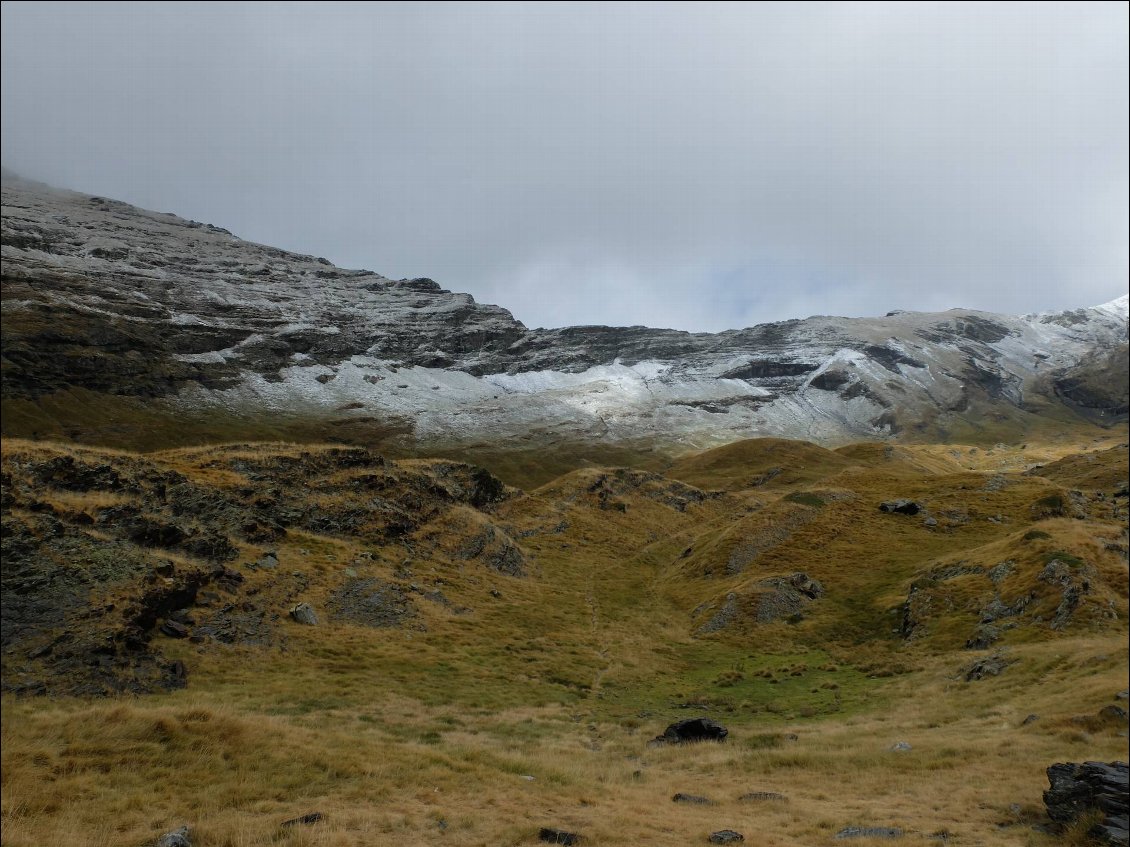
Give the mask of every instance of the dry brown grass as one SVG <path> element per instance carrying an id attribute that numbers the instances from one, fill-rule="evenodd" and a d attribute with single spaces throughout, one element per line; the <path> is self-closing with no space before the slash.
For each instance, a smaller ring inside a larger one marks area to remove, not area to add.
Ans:
<path id="1" fill-rule="evenodd" d="M 913 839 L 945 830 L 961 844 L 1051 846 L 1060 837 L 1040 832 L 1045 768 L 1055 761 L 1127 758 L 1123 729 L 1094 718 L 1127 684 L 1125 562 L 1107 547 L 1122 531 L 1109 517 L 1033 519 L 1029 506 L 1062 483 L 1016 475 L 995 489 L 985 484 L 1017 455 L 1060 458 L 1071 450 L 1061 444 L 976 452 L 949 446 L 826 451 L 788 486 L 714 496 L 680 511 L 666 504 L 661 480 L 618 488 L 604 508 L 594 487 L 602 471 L 581 470 L 483 513 L 462 506 L 440 511 L 403 545 L 292 530 L 276 548 L 282 572 L 300 568 L 310 583 L 303 598 L 320 610 L 346 570 L 392 581 L 409 558 L 413 581 L 472 610 L 468 615 L 419 599 L 417 620 L 405 629 L 377 630 L 327 620 L 313 629 L 284 621 L 274 648 L 241 648 L 162 640 L 161 650 L 191 667 L 185 691 L 112 701 L 4 699 L 2 725 L 3 845 L 31 847 L 54 843 L 138 846 L 185 822 L 199 845 L 533 845 L 541 825 L 578 830 L 593 844 L 686 845 L 728 826 L 769 847 L 829 843 L 846 826 L 899 826 Z M 906 645 L 891 632 L 892 618 L 913 580 L 944 564 L 1018 562 L 1015 591 L 1053 550 L 1086 559 L 1119 616 L 1055 632 L 1028 625 L 1005 639 L 1013 664 L 1001 676 L 967 684 L 959 668 L 979 654 L 959 649 L 984 589 L 954 581 L 953 606 L 923 639 Z M 693 635 L 692 609 L 759 578 L 803 569 L 826 583 L 828 594 L 801 623 L 739 628 L 710 639 Z M 230 461 L 319 452 L 318 446 L 243 444 L 169 451 L 145 459 L 205 485 L 232 489 L 250 483 Z M 646 743 L 691 700 L 732 728 L 727 744 L 652 748 Z M 457 555 L 465 540 L 490 525 L 523 546 L 531 576 L 507 578 Z M 875 504 L 890 495 L 922 498 L 937 511 L 964 510 L 972 519 L 931 532 L 915 520 L 878 514 Z M 736 575 L 704 578 L 703 566 L 768 533 L 775 535 Z M 137 456 L 5 441 L 4 454 L 138 461 Z M 52 502 L 73 511 L 109 505 L 118 496 L 50 491 Z M 729 487 L 763 463 L 761 448 L 745 447 L 735 468 L 713 467 Z M 337 503 L 350 471 L 313 478 L 311 497 Z M 280 829 L 280 822 L 314 810 L 327 815 L 317 826 Z M 741 803 L 737 797 L 751 791 L 779 791 L 787 802 Z M 699 807 L 671 803 L 674 792 L 706 795 L 715 805 Z M 389 474 L 427 473 L 431 464 L 421 459 L 389 468 Z M 820 506 L 778 499 L 796 490 L 821 497 Z M 249 585 L 267 587 L 271 573 L 247 572 Z M 258 557 L 264 547 L 243 544 L 241 560 Z M 781 532 L 781 515 L 805 514 Z M 888 749 L 899 740 L 913 745 L 905 754 Z M 1031 526 L 1048 536 L 1024 541 Z"/>

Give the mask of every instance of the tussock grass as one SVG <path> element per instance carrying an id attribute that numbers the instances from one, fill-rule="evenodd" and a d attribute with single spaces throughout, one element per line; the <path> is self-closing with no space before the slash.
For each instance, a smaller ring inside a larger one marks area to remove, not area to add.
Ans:
<path id="1" fill-rule="evenodd" d="M 1033 519 L 1030 505 L 1072 480 L 1021 474 L 1020 456 L 1067 454 L 1067 445 L 983 450 L 945 446 L 825 450 L 776 442 L 744 445 L 683 467 L 718 494 L 691 496 L 668 479 L 585 468 L 481 510 L 445 505 L 405 537 L 385 540 L 291 528 L 277 544 L 278 574 L 303 573 L 303 595 L 323 620 L 316 628 L 281 619 L 273 647 L 253 648 L 157 639 L 161 653 L 190 667 L 188 689 L 113 702 L 4 698 L 1 725 L 3 844 L 21 847 L 51 843 L 141 845 L 186 822 L 201 845 L 534 844 L 541 825 L 581 831 L 592 844 L 687 845 L 727 826 L 764 845 L 821 845 L 846 826 L 899 826 L 915 838 L 946 830 L 962 843 L 1040 847 L 1062 842 L 1030 827 L 1041 820 L 1044 768 L 1056 761 L 1127 758 L 1121 728 L 1094 718 L 1126 684 L 1126 564 L 1115 547 L 1125 535 L 1108 501 L 1090 497 L 1085 518 Z M 350 485 L 362 472 L 333 467 L 328 445 L 243 443 L 172 450 L 146 456 L 8 440 L 4 458 L 58 455 L 175 470 L 197 484 L 235 492 L 257 484 L 239 463 L 310 462 L 310 501 L 330 507 L 351 501 Z M 983 652 L 961 649 L 985 601 L 1052 589 L 1037 576 L 1050 557 L 1078 559 L 1093 575 L 1094 590 L 1062 631 L 1027 618 L 1002 641 L 1013 663 L 998 677 L 964 683 L 960 669 Z M 827 592 L 792 623 L 740 621 L 710 636 L 696 633 L 693 611 L 766 578 L 799 571 L 821 580 Z M 325 607 L 348 573 L 416 587 L 417 615 L 402 629 L 374 629 L 332 619 Z M 726 745 L 648 746 L 672 719 L 708 714 L 732 729 Z M 461 551 L 487 528 L 522 548 L 529 575 L 509 577 Z M 907 642 L 897 631 L 902 606 L 916 581 L 940 593 L 922 636 Z M 50 491 L 43 495 L 62 510 L 84 511 L 129 501 L 130 493 Z M 923 501 L 939 523 L 878 512 L 878 503 L 899 495 Z M 420 459 L 385 465 L 391 486 L 431 477 L 436 463 Z M 791 478 L 742 487 L 783 454 L 807 462 Z M 1015 566 L 997 587 L 976 572 L 938 579 L 946 568 L 988 569 L 1006 560 Z M 327 815 L 318 825 L 281 830 L 280 822 L 314 810 Z M 245 570 L 248 586 L 268 591 L 276 572 Z M 708 796 L 713 806 L 672 804 L 676 791 Z M 787 802 L 740 802 L 751 791 L 779 792 Z M 242 544 L 236 566 L 260 556 L 266 546 Z M 725 566 L 737 549 L 746 549 L 740 569 Z M 1121 459 L 1100 451 L 1088 467 Z M 447 605 L 423 596 L 439 590 Z"/>

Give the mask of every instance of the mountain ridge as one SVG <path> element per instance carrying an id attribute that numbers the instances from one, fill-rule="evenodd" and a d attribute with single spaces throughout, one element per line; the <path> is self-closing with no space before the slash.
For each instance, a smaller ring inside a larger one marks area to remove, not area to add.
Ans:
<path id="1" fill-rule="evenodd" d="M 225 229 L 95 196 L 52 189 L 4 174 L 3 398 L 36 404 L 59 392 L 80 389 L 103 397 L 160 400 L 174 413 L 200 412 L 251 418 L 285 414 L 314 419 L 330 434 L 379 422 L 419 445 L 455 446 L 502 438 L 599 440 L 622 443 L 641 438 L 686 450 L 753 436 L 804 437 L 828 443 L 905 434 L 944 435 L 955 426 L 979 426 L 986 417 L 1020 420 L 1034 413 L 1109 423 L 1126 420 L 1125 400 L 1091 388 L 1104 378 L 1075 374 L 1074 368 L 1103 369 L 1093 354 L 1127 343 L 1127 297 L 1089 308 L 1014 317 L 960 308 L 940 313 L 895 311 L 876 318 L 809 317 L 714 333 L 634 327 L 584 326 L 530 330 L 503 307 L 479 303 L 426 278 L 394 281 L 370 271 L 337 269 L 328 260 L 243 241 Z M 31 435 L 13 423 L 4 434 Z"/>

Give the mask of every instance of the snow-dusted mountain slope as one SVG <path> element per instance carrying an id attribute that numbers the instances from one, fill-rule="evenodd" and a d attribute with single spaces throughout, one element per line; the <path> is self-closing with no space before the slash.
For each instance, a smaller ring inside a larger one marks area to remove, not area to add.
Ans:
<path id="1" fill-rule="evenodd" d="M 700 445 L 770 433 L 825 441 L 888 435 L 910 427 L 933 427 L 999 410 L 1040 409 L 1061 398 L 1101 419 L 1124 417 L 1126 404 L 1106 397 L 1096 357 L 1119 351 L 1127 342 L 1127 296 L 1091 309 L 1016 317 L 964 310 L 935 313 L 902 312 L 868 320 L 819 316 L 708 335 L 646 328 L 581 327 L 529 330 L 501 307 L 484 305 L 426 279 L 392 281 L 370 271 L 342 270 L 321 259 L 243 241 L 220 228 L 5 176 L 3 187 L 3 397 L 36 400 L 64 388 L 165 399 L 195 409 L 210 407 L 253 414 L 281 411 L 342 419 L 362 416 L 408 422 L 420 442 L 500 442 L 513 437 L 645 439 Z M 1089 368 L 1085 391 L 1079 367 Z"/>

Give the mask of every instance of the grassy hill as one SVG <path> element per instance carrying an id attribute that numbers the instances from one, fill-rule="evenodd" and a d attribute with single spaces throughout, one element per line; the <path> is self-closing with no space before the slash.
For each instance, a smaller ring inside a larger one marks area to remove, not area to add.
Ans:
<path id="1" fill-rule="evenodd" d="M 1109 707 L 1127 686 L 1126 432 L 1119 430 L 1014 446 L 852 445 L 835 450 L 779 439 L 750 440 L 676 460 L 628 451 L 616 457 L 571 445 L 559 455 L 474 455 L 489 471 L 446 458 L 390 458 L 359 446 L 243 443 L 139 453 L 6 438 L 3 447 L 3 845 L 143 844 L 184 823 L 203 845 L 534 844 L 543 825 L 581 832 L 589 844 L 692 845 L 727 827 L 762 845 L 821 845 L 851 826 L 900 827 L 909 841 L 933 835 L 961 844 L 1052 845 L 1083 836 L 1040 831 L 1045 768 L 1055 761 L 1126 758 L 1125 725 Z M 732 732 L 722 745 L 649 746 L 671 721 L 700 714 L 724 723 Z M 915 500 L 916 515 L 882 512 L 882 501 Z M 302 625 L 289 614 L 301 602 L 315 613 L 318 625 Z M 279 826 L 310 811 L 325 815 L 316 825 Z M 673 803 L 675 792 L 706 796 L 712 804 Z M 786 799 L 739 799 L 753 792 L 775 792 Z"/>

